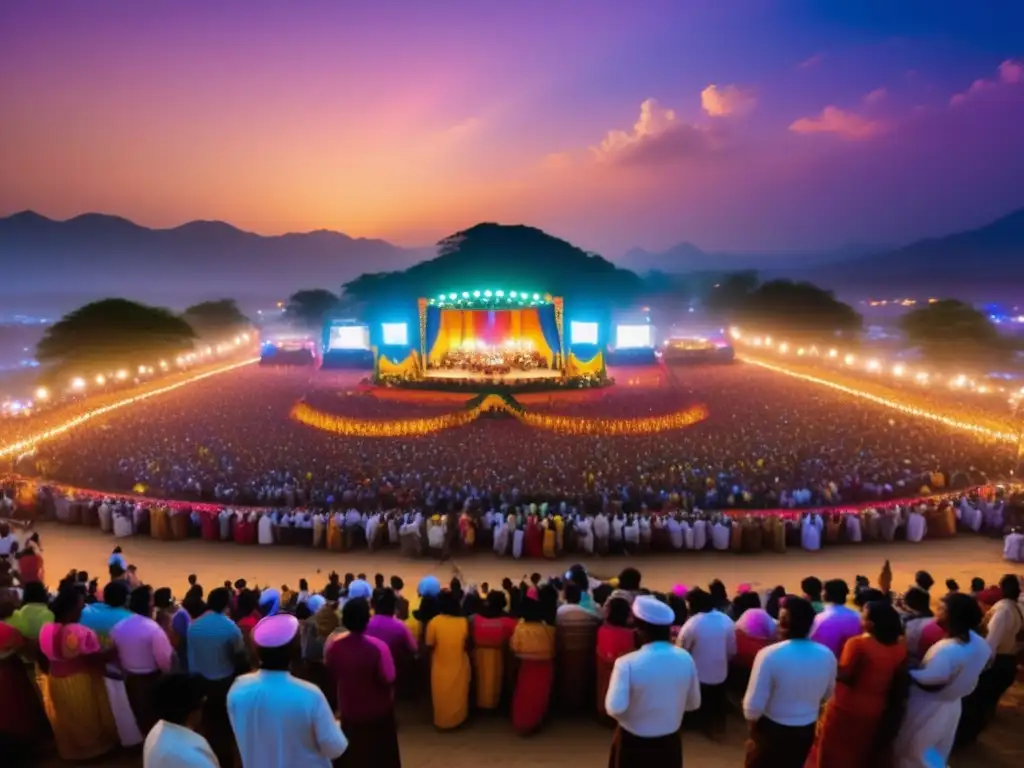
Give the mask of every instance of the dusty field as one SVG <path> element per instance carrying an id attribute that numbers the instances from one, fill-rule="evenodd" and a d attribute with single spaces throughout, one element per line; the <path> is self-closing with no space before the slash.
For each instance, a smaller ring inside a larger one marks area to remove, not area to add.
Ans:
<path id="1" fill-rule="evenodd" d="M 742 556 L 711 552 L 642 558 L 593 560 L 591 567 L 595 573 L 612 574 L 629 562 L 642 570 L 645 584 L 664 589 L 676 583 L 699 584 L 719 576 L 731 587 L 743 580 L 767 587 L 781 583 L 795 589 L 806 574 L 852 578 L 861 572 L 874 580 L 887 557 L 891 563 L 897 588 L 909 583 L 917 569 L 928 569 L 940 583 L 950 576 L 965 584 L 976 574 L 992 581 L 1008 570 L 997 540 L 965 536 L 954 540 L 842 547 L 813 554 L 801 551 Z M 227 579 L 245 577 L 252 583 L 293 586 L 304 576 L 316 588 L 330 571 L 401 574 L 413 589 L 416 580 L 429 572 L 447 578 L 452 566 L 427 560 L 407 561 L 394 552 L 340 554 L 286 547 L 246 547 L 197 541 L 165 542 L 136 538 L 122 541 L 128 561 L 137 565 L 141 576 L 152 585 L 171 585 L 179 595 L 184 590 L 187 574 L 194 571 L 207 589 Z M 455 734 L 435 734 L 426 708 L 403 710 L 400 714 L 403 761 L 406 768 L 478 768 L 484 759 L 492 766 L 598 766 L 606 764 L 609 732 L 590 721 L 555 719 L 537 738 L 518 739 L 503 718 L 480 718 Z M 102 573 L 114 540 L 93 529 L 47 525 L 39 528 L 45 549 L 46 567 L 52 577 L 74 567 Z M 969 754 L 955 756 L 952 766 L 999 768 L 1020 765 L 1024 750 L 1019 734 L 1024 727 L 1024 714 L 1019 706 L 1005 707 L 981 745 Z M 737 714 L 723 743 L 715 744 L 694 733 L 684 737 L 687 764 L 719 768 L 742 765 L 744 726 Z M 535 570 L 551 574 L 569 563 L 500 560 L 485 552 L 456 562 L 468 580 L 497 582 L 505 575 L 516 577 Z M 138 754 L 124 754 L 102 761 L 103 766 L 141 766 Z M 46 766 L 62 765 L 55 759 Z"/>

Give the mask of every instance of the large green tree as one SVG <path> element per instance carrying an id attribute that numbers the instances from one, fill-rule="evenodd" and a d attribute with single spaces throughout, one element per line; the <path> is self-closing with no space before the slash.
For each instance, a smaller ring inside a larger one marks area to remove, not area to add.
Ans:
<path id="1" fill-rule="evenodd" d="M 36 349 L 36 358 L 44 368 L 43 377 L 49 380 L 70 376 L 89 376 L 121 369 L 131 370 L 140 365 L 152 365 L 158 360 L 176 356 L 192 349 L 196 334 L 192 327 L 183 319 L 169 310 L 142 304 L 119 298 L 111 298 L 87 304 L 68 314 L 48 328 Z"/>
<path id="2" fill-rule="evenodd" d="M 943 363 L 978 364 L 984 365 L 997 359 L 1008 351 L 1008 345 L 1000 336 L 998 330 L 985 314 L 970 305 L 955 299 L 944 299 L 911 311 L 901 317 L 900 326 L 910 344 L 919 348 L 932 361 Z"/>
<path id="3" fill-rule="evenodd" d="M 251 327 L 251 321 L 242 313 L 234 299 L 225 298 L 217 300 L 201 302 L 187 308 L 183 314 L 184 318 L 199 336 L 210 338 L 223 338 Z"/>
<path id="4" fill-rule="evenodd" d="M 861 331 L 863 319 L 852 307 L 836 299 L 833 293 L 809 283 L 784 280 L 775 280 L 762 284 L 744 295 L 738 295 L 729 300 L 736 302 L 730 313 L 730 318 L 748 332 L 784 334 L 790 337 L 811 340 L 822 340 L 839 335 L 850 337 Z"/>
<path id="5" fill-rule="evenodd" d="M 296 292 L 290 296 L 285 308 L 285 318 L 301 328 L 318 329 L 322 324 L 327 315 L 336 310 L 339 303 L 338 296 L 328 290 L 320 289 L 309 289 Z"/>

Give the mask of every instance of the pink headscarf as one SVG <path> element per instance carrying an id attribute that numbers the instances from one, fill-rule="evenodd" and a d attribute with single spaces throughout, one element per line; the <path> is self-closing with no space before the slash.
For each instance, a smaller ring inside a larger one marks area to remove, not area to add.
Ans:
<path id="1" fill-rule="evenodd" d="M 776 622 L 764 609 L 756 608 L 745 610 L 736 622 L 736 630 L 741 631 L 749 637 L 757 639 L 766 640 L 774 638 L 776 633 Z"/>
<path id="2" fill-rule="evenodd" d="M 688 592 L 688 587 L 681 584 L 676 584 L 672 590 L 672 594 L 677 597 L 684 598 Z"/>

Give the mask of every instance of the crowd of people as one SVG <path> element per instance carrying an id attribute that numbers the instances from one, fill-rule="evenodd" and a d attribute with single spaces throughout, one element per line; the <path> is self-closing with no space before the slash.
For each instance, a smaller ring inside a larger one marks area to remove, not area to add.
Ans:
<path id="1" fill-rule="evenodd" d="M 467 426 L 412 439 L 338 438 L 291 421 L 288 415 L 294 404 L 331 374 L 294 370 L 257 369 L 208 379 L 135 406 L 104 415 L 39 446 L 36 452 L 18 462 L 17 470 L 85 488 L 124 494 L 139 486 L 153 497 L 259 506 L 293 495 L 297 505 L 329 506 L 328 499 L 355 495 L 373 507 L 398 502 L 404 507 L 461 506 L 467 499 L 498 507 L 514 498 L 579 508 L 591 501 L 654 505 L 675 497 L 680 509 L 815 507 L 911 496 L 1011 479 L 1019 463 L 1013 446 L 993 443 L 857 399 L 747 365 L 683 369 L 676 384 L 641 395 L 635 389 L 614 387 L 592 405 L 571 406 L 612 419 L 671 412 L 689 404 L 705 404 L 710 417 L 686 429 L 641 435 L 571 435 L 533 429 L 515 420 L 481 419 Z M 646 412 L 636 413 L 641 399 Z"/>
<path id="2" fill-rule="evenodd" d="M 439 367 L 444 370 L 462 371 L 491 376 L 508 374 L 514 371 L 529 371 L 550 368 L 546 358 L 534 349 L 520 346 L 503 347 L 495 346 L 493 347 L 449 350 L 441 359 Z"/>
<path id="3" fill-rule="evenodd" d="M 47 579 L 41 540 L 34 534 L 18 544 L 16 561 L 0 557 L 0 755 L 31 760 L 50 734 L 65 761 L 93 760 L 142 744 L 145 767 L 241 765 L 245 768 L 336 765 L 387 768 L 401 765 L 397 712 L 428 708 L 437 731 L 453 731 L 486 711 L 504 713 L 516 735 L 531 735 L 555 717 L 593 716 L 611 725 L 609 766 L 681 766 L 683 740 L 694 738 L 722 739 L 730 712 L 737 709 L 749 725 L 745 764 L 750 768 L 852 768 L 881 765 L 909 768 L 944 765 L 955 747 L 972 744 L 990 723 L 1001 698 L 1017 677 L 1024 620 L 1020 577 L 1008 574 L 994 586 L 974 578 L 967 589 L 948 579 L 944 595 L 924 571 L 905 590 L 894 590 L 888 561 L 875 581 L 805 578 L 798 589 L 781 585 L 761 594 L 745 584 L 678 585 L 664 593 L 649 589 L 635 567 L 603 579 L 578 563 L 563 574 L 469 584 L 456 569 L 447 584 L 429 575 L 409 595 L 400 576 L 331 573 L 324 584 L 261 589 L 242 580 L 212 586 L 192 575 L 180 602 L 168 587 L 153 588 L 118 546 L 111 555 L 102 581 L 78 571 Z M 6 528 L 0 538 L 18 541 Z"/>

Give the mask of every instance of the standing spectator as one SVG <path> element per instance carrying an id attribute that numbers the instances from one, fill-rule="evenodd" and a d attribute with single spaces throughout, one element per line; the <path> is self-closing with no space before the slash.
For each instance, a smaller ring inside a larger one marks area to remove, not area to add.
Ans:
<path id="1" fill-rule="evenodd" d="M 750 729 L 745 764 L 746 768 L 803 768 L 814 741 L 816 724 L 821 704 L 831 696 L 835 684 L 837 665 L 835 655 L 824 646 L 808 639 L 816 615 L 812 604 L 804 598 L 788 596 L 780 612 L 779 631 L 782 642 L 766 647 L 757 654 L 743 704 L 743 710 Z"/>
<path id="2" fill-rule="evenodd" d="M 205 739 L 191 728 L 189 722 L 198 713 L 202 700 L 201 684 L 198 679 L 184 675 L 177 674 L 164 677 L 156 686 L 154 704 L 159 720 L 147 735 L 143 750 L 143 768 L 220 768 L 221 764 Z"/>
<path id="3" fill-rule="evenodd" d="M 713 598 L 709 593 L 699 588 L 689 591 L 686 598 L 692 613 L 678 634 L 677 645 L 691 653 L 696 665 L 701 688 L 700 725 L 707 735 L 715 739 L 721 738 L 725 730 L 727 714 L 726 685 L 730 661 L 737 653 L 735 625 L 727 615 L 714 607 Z"/>
<path id="4" fill-rule="evenodd" d="M 400 768 L 401 763 L 394 708 L 395 665 L 387 645 L 383 640 L 370 636 L 367 629 L 371 619 L 369 603 L 364 597 L 347 600 L 342 611 L 342 623 L 348 631 L 336 633 L 328 640 L 324 658 L 333 685 L 337 691 L 338 713 L 349 745 L 344 754 L 334 765 L 338 767 L 347 766 L 358 768 L 371 765 L 377 768 Z"/>
<path id="5" fill-rule="evenodd" d="M 639 766 L 646 768 L 675 768 L 683 764 L 682 745 L 679 732 L 685 713 L 698 709 L 701 702 L 701 688 L 695 663 L 689 653 L 672 645 L 669 640 L 674 614 L 670 608 L 653 597 L 641 596 L 635 599 L 632 606 L 641 648 L 616 659 L 607 695 L 606 710 L 617 722 L 609 763 L 612 768 Z"/>
<path id="6" fill-rule="evenodd" d="M 817 614 L 812 628 L 811 639 L 821 643 L 830 649 L 835 655 L 837 659 L 841 658 L 844 645 L 851 638 L 861 634 L 861 617 L 859 613 L 845 605 L 849 592 L 846 582 L 840 578 L 825 582 L 824 589 L 825 606 L 823 611 Z"/>
<path id="7" fill-rule="evenodd" d="M 346 750 L 348 743 L 323 693 L 316 686 L 293 677 L 288 670 L 298 653 L 298 621 L 293 615 L 279 614 L 262 619 L 253 630 L 253 640 L 259 656 L 260 670 L 238 677 L 228 694 L 227 706 L 231 724 L 245 768 L 329 768 Z"/>
<path id="8" fill-rule="evenodd" d="M 430 619 L 425 628 L 425 645 L 431 648 L 430 680 L 433 708 L 433 719 L 435 727 L 442 730 L 454 729 L 462 725 L 468 716 L 468 703 L 470 679 L 470 664 L 467 652 L 469 628 L 467 619 L 461 615 L 461 608 L 455 595 L 449 590 L 443 590 L 438 597 L 439 615 Z"/>

